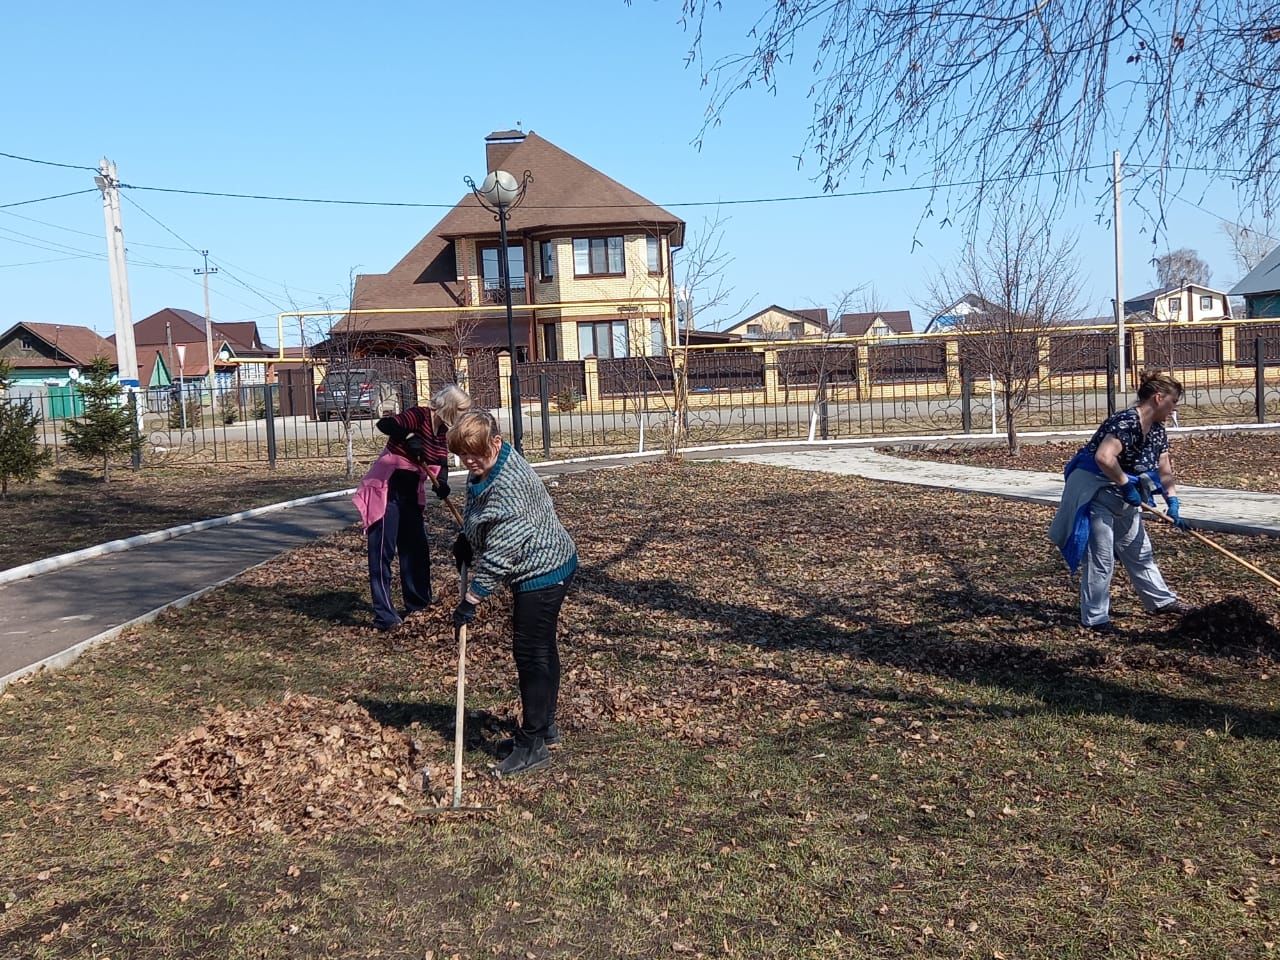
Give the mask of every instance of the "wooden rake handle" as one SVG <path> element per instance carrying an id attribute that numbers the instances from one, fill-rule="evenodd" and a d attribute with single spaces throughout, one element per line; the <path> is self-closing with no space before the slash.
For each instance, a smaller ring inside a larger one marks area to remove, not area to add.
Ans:
<path id="1" fill-rule="evenodd" d="M 448 509 L 453 517 L 459 529 L 463 527 L 463 519 L 461 514 L 456 505 L 446 497 L 441 500 Z M 433 491 L 438 491 L 439 487 L 435 476 L 428 473 Z"/>
<path id="2" fill-rule="evenodd" d="M 455 809 L 461 807 L 462 795 L 464 734 L 465 718 L 466 656 L 468 636 L 468 626 L 464 624 L 458 628 L 458 662 L 455 719 L 453 805 Z M 465 563 L 460 569 L 460 598 L 465 597 L 468 586 L 468 571 Z"/>
<path id="3" fill-rule="evenodd" d="M 1261 577 L 1280 590 L 1280 581 L 1249 561 L 1243 558 L 1204 535 L 1193 529 L 1187 528 L 1183 531 L 1233 560 Z M 1142 510 L 1154 515 L 1171 524 L 1175 523 L 1166 513 L 1144 503 L 1141 506 Z"/>

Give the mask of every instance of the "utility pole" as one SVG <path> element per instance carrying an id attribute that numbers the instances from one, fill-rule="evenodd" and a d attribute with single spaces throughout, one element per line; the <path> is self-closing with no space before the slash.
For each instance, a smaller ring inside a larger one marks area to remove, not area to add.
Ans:
<path id="1" fill-rule="evenodd" d="M 102 193 L 115 331 L 119 382 L 126 390 L 137 391 L 139 386 L 137 354 L 133 330 L 119 195 L 119 182 L 115 163 L 104 157 L 99 164 L 99 174 L 93 180 Z M 138 407 L 140 419 L 143 405 L 139 402 Z"/>
<path id="2" fill-rule="evenodd" d="M 213 396 L 216 384 L 214 362 L 213 339 L 210 309 L 208 275 L 218 273 L 217 267 L 212 268 L 208 267 L 208 251 L 204 250 L 200 252 L 204 260 L 204 269 L 194 269 L 193 273 L 202 276 L 203 282 L 204 304 L 204 312 L 208 366 L 208 377 L 210 392 L 211 413 L 214 401 Z"/>
<path id="3" fill-rule="evenodd" d="M 1115 280 L 1115 314 L 1117 349 L 1117 371 L 1118 375 L 1117 392 L 1122 407 L 1127 402 L 1123 399 L 1127 396 L 1125 323 L 1123 289 L 1121 174 L 1120 151 L 1114 151 L 1113 156 L 1113 195 L 1114 209 L 1113 216 L 1114 238 Z"/>

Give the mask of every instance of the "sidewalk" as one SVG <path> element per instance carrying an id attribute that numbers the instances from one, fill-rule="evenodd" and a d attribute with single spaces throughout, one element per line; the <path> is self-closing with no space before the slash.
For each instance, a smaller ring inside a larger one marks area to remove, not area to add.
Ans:
<path id="1" fill-rule="evenodd" d="M 898 458 L 863 448 L 845 448 L 815 452 L 806 449 L 752 453 L 734 459 L 800 470 L 861 476 L 870 479 L 978 493 L 1052 505 L 1059 503 L 1063 486 L 1062 475 L 980 467 Z M 1195 528 L 1207 531 L 1280 537 L 1280 495 L 1178 485 L 1182 516 Z"/>
<path id="2" fill-rule="evenodd" d="M 250 568 L 299 545 L 358 522 L 352 502 L 345 498 L 300 506 L 112 554 L 0 586 L 0 688 L 42 665 L 54 668 L 70 662 L 88 647 L 112 638 L 129 625 L 149 619 L 168 606 L 183 604 Z M 1054 504 L 1059 500 L 1063 480 L 1058 475 L 907 460 L 876 453 L 865 443 L 826 442 L 709 448 L 686 452 L 689 459 L 739 460 L 813 472 L 834 473 Z M 1195 526 L 1206 530 L 1280 537 L 1280 496 L 1182 486 L 1183 515 Z M 623 466 L 662 456 L 657 454 L 594 458 L 535 466 L 544 476 Z"/>

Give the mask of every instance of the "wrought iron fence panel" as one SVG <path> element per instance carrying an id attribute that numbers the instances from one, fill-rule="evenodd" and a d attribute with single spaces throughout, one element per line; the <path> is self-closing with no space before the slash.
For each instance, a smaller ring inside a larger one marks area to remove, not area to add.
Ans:
<path id="1" fill-rule="evenodd" d="M 583 399 L 586 395 L 584 364 L 580 361 L 543 361 L 517 364 L 516 368 L 522 403 L 539 403 L 542 375 L 547 377 L 550 398 L 572 398 Z"/>
<path id="2" fill-rule="evenodd" d="M 1235 366 L 1240 367 L 1253 367 L 1255 363 L 1258 339 L 1262 339 L 1263 357 L 1265 366 L 1280 366 L 1280 324 L 1253 324 L 1235 328 Z"/>
<path id="3" fill-rule="evenodd" d="M 704 393 L 718 391 L 751 391 L 764 389 L 764 355 L 755 351 L 737 351 L 717 353 L 700 351 L 688 351 L 686 362 L 686 373 L 689 391 L 693 393 Z"/>
<path id="4" fill-rule="evenodd" d="M 870 381 L 874 384 L 886 384 L 944 380 L 947 374 L 946 347 L 942 340 L 935 341 L 875 344 L 868 347 L 868 364 Z"/>
<path id="5" fill-rule="evenodd" d="M 1195 326 L 1188 328 L 1163 328 L 1153 327 L 1144 329 L 1144 367 L 1164 369 L 1220 369 L 1222 364 L 1221 328 L 1217 326 Z"/>

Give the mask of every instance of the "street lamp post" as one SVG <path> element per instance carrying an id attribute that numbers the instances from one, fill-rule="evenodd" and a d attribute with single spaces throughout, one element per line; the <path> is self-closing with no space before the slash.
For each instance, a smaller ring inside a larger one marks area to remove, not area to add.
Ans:
<path id="1" fill-rule="evenodd" d="M 509 272 L 507 226 L 510 212 L 523 201 L 528 185 L 534 179 L 527 169 L 520 181 L 505 170 L 496 170 L 489 173 L 478 187 L 470 177 L 463 177 L 482 207 L 493 214 L 499 225 L 500 244 L 499 255 L 499 276 L 505 303 L 510 363 L 511 442 L 517 452 L 523 453 L 521 403 L 514 334 L 511 279 Z"/>

